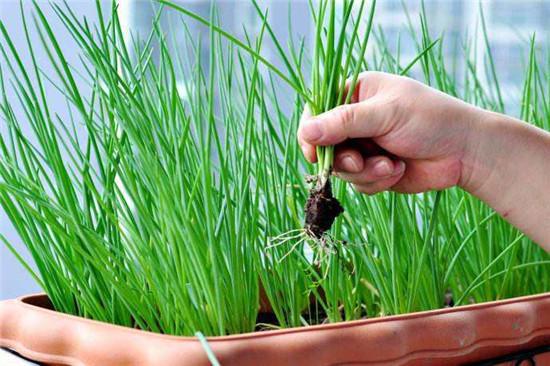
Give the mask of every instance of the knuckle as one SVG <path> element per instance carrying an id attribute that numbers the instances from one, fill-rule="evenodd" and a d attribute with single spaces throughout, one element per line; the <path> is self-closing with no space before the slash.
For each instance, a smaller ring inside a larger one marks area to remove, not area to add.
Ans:
<path id="1" fill-rule="evenodd" d="M 358 79 L 359 79 L 366 82 L 371 82 L 377 80 L 379 80 L 388 74 L 385 73 L 380 71 L 363 71 L 359 74 Z"/>
<path id="2" fill-rule="evenodd" d="M 350 127 L 351 123 L 352 124 L 355 117 L 355 108 L 351 105 L 343 105 L 335 109 L 337 125 L 340 130 L 345 131 Z"/>
<path id="3" fill-rule="evenodd" d="M 383 120 L 379 121 L 382 123 L 380 131 L 381 134 L 385 134 L 389 132 L 393 126 L 400 121 L 406 118 L 407 114 L 403 107 L 403 102 L 401 97 L 399 93 L 392 94 L 386 95 L 382 98 L 378 98 L 372 101 L 372 105 L 371 106 L 373 110 L 383 111 Z"/>

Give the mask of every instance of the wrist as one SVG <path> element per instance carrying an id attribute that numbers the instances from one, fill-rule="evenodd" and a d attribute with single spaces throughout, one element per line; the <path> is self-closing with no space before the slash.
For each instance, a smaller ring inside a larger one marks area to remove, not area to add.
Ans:
<path id="1" fill-rule="evenodd" d="M 477 196 L 489 178 L 494 173 L 496 161 L 499 157 L 495 154 L 495 150 L 501 150 L 495 145 L 503 142 L 499 140 L 499 124 L 497 114 L 474 107 L 467 117 L 468 134 L 465 143 L 464 149 L 461 160 L 461 172 L 458 186 L 468 192 Z"/>
<path id="2" fill-rule="evenodd" d="M 541 130 L 525 122 L 497 113 L 479 110 L 480 114 L 473 122 L 470 135 L 461 165 L 462 169 L 459 185 L 463 189 L 486 202 L 502 215 L 507 216 L 514 208 L 524 186 L 523 179 L 532 180 L 539 175 L 538 171 L 548 155 L 548 134 Z"/>
<path id="3" fill-rule="evenodd" d="M 485 202 L 509 222 L 550 252 L 550 193 L 547 188 L 550 180 L 550 133 L 526 123 L 497 113 L 486 112 L 472 130 L 477 137 L 471 141 L 462 161 L 463 171 L 459 186 Z"/>

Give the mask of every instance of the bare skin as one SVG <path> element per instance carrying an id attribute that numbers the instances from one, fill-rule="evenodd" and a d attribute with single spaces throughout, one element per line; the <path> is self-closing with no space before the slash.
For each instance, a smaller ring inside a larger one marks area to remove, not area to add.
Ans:
<path id="1" fill-rule="evenodd" d="M 337 176 L 352 183 L 359 192 L 373 194 L 387 190 L 405 193 L 414 193 L 458 186 L 487 203 L 509 222 L 550 252 L 550 133 L 508 116 L 487 111 L 468 104 L 411 79 L 379 72 L 364 72 L 360 77 L 351 104 L 338 107 L 321 115 L 312 117 L 305 113 L 298 132 L 298 140 L 307 159 L 316 162 L 315 146 L 337 145 L 334 166 Z"/>

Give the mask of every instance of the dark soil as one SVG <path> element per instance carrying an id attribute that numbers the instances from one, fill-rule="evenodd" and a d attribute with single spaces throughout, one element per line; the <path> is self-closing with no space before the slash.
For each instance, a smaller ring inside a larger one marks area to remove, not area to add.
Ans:
<path id="1" fill-rule="evenodd" d="M 280 325 L 277 318 L 274 313 L 265 312 L 261 312 L 257 315 L 255 332 L 262 331 L 271 330 Z M 273 325 L 273 327 L 269 327 L 268 325 Z"/>
<path id="2" fill-rule="evenodd" d="M 274 313 L 270 312 L 259 312 L 256 321 L 256 325 L 255 332 L 266 331 L 276 329 L 280 327 L 280 323 Z M 328 318 L 326 312 L 319 306 L 312 304 L 309 308 L 302 313 L 303 318 L 307 320 L 311 324 L 324 324 L 328 322 Z M 344 313 L 341 318 L 344 319 Z"/>
<path id="3" fill-rule="evenodd" d="M 447 289 L 444 296 L 444 308 L 446 308 L 453 307 L 454 305 L 453 293 L 452 293 L 451 289 Z"/>
<path id="4" fill-rule="evenodd" d="M 302 315 L 310 325 L 325 324 L 329 322 L 327 313 L 324 310 L 319 303 L 317 303 L 313 294 L 311 294 L 311 302 L 308 308 L 303 310 Z M 275 314 L 270 311 L 259 311 L 256 321 L 257 323 L 255 331 L 264 331 L 276 329 L 280 326 L 280 324 Z M 454 306 L 453 294 L 451 289 L 447 289 L 444 294 L 444 303 L 442 308 L 448 308 Z M 368 317 L 365 308 L 360 308 L 352 315 L 356 319 L 367 319 Z M 341 318 L 342 320 L 346 319 L 346 314 L 342 305 L 339 307 Z M 324 301 L 326 300 L 322 288 L 320 287 L 316 289 L 319 291 L 319 295 Z M 386 314 L 390 316 L 394 314 Z"/>
<path id="5" fill-rule="evenodd" d="M 344 210 L 339 201 L 333 196 L 331 186 L 330 179 L 327 179 L 326 183 L 322 186 L 318 184 L 310 190 L 310 194 L 306 204 L 305 211 L 306 215 L 305 222 L 305 230 L 311 235 L 319 239 L 323 236 L 323 234 L 331 228 L 337 216 L 341 214 Z"/>

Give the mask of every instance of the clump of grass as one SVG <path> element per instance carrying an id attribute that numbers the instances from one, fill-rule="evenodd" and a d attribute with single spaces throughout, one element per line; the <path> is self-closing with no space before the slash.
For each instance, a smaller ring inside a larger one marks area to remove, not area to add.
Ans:
<path id="1" fill-rule="evenodd" d="M 27 41 L 33 67 L 27 68 L 5 28 L 0 24 L 4 44 L 1 49 L 9 77 L 0 79 L 3 92 L 1 109 L 8 132 L 1 138 L 0 202 L 32 254 L 40 273 L 41 283 L 58 310 L 113 323 L 170 334 L 194 334 L 198 329 L 207 335 L 236 333 L 254 330 L 258 308 L 259 290 L 254 257 L 250 255 L 260 234 L 259 193 L 253 189 L 251 177 L 261 177 L 260 164 L 251 164 L 250 155 L 261 150 L 253 124 L 258 94 L 259 69 L 242 54 L 238 59 L 227 51 L 213 31 L 207 71 L 197 44 L 187 37 L 187 46 L 176 59 L 170 50 L 176 50 L 159 27 L 159 17 L 153 25 L 153 32 L 147 39 L 125 42 L 114 4 L 109 22 L 100 21 L 96 29 L 74 15 L 70 7 L 54 4 L 53 9 L 81 51 L 83 75 L 69 63 L 40 6 L 35 6 L 36 21 L 34 29 L 41 41 L 41 46 Z M 62 115 L 52 109 L 46 97 L 46 89 L 66 98 L 67 108 Z M 46 75 L 35 58 L 36 48 L 42 46 L 55 74 Z M 17 116 L 5 92 L 7 85 L 12 85 L 24 114 Z M 23 117 L 29 123 L 31 134 L 21 132 Z M 22 11 L 22 25 L 26 34 L 32 32 Z M 225 123 L 224 137 L 217 129 L 219 119 Z M 181 87 L 177 82 L 180 75 L 189 81 Z M 244 96 L 235 85 L 249 88 Z M 98 19 L 103 20 L 103 11 L 98 4 Z M 275 142 L 269 137 L 263 144 Z M 186 98 L 179 96 L 183 87 Z"/>
<path id="2" fill-rule="evenodd" d="M 443 91 L 488 109 L 502 110 L 496 73 L 489 73 L 488 87 L 483 86 L 470 43 L 465 44 L 466 71 L 460 80 L 447 66 L 440 39 L 432 39 L 424 13 L 419 32 L 410 23 L 417 56 L 403 64 L 398 53 L 391 52 L 382 30 L 374 31 L 374 3 L 323 1 L 311 6 L 316 35 L 311 60 L 303 42 L 293 42 L 285 49 L 268 22 L 267 13 L 254 2 L 261 28 L 256 38 L 245 32 L 244 41 L 224 31 L 213 8 L 208 20 L 167 1 L 168 6 L 208 27 L 208 41 L 195 38 L 181 19 L 169 31 L 182 31 L 184 44 L 173 44 L 161 26 L 162 10 L 156 16 L 151 34 L 145 39 L 124 39 L 114 3 L 108 18 L 98 4 L 98 25 L 76 16 L 69 6 L 52 5 L 58 18 L 72 36 L 82 64 L 72 65 L 39 5 L 35 6 L 34 28 L 21 12 L 30 57 L 25 60 L 4 26 L 0 24 L 2 58 L 0 111 L 7 131 L 0 137 L 0 203 L 34 258 L 38 273 L 27 267 L 48 294 L 57 310 L 126 326 L 177 335 L 221 335 L 256 330 L 260 302 L 267 302 L 276 319 L 272 327 L 290 327 L 439 308 L 451 301 L 458 305 L 550 290 L 550 258 L 481 202 L 458 189 L 407 196 L 388 192 L 371 197 L 354 194 L 346 183 L 330 178 L 334 147 L 319 148 L 313 191 L 329 186 L 347 210 L 331 225 L 303 228 L 308 192 L 303 176 L 309 168 L 295 142 L 295 132 L 305 103 L 315 115 L 347 101 L 360 69 L 381 70 L 408 75 L 415 70 L 417 78 Z M 521 118 L 542 128 L 550 129 L 550 70 L 545 69 L 531 39 L 521 102 Z M 284 67 L 278 68 L 263 55 L 264 41 L 270 38 Z M 55 111 L 48 99 L 53 92 L 65 98 L 67 107 Z M 46 51 L 47 59 L 37 62 L 37 46 Z M 294 89 L 294 95 L 279 92 L 283 83 Z M 41 43 L 34 44 L 28 34 L 37 31 Z M 209 44 L 208 58 L 202 55 L 202 41 Z M 45 61 L 54 69 L 53 75 L 42 71 Z M 373 55 L 364 55 L 370 37 Z M 9 99 L 8 87 L 16 94 Z"/>
<path id="3" fill-rule="evenodd" d="M 311 85 L 308 89 L 305 73 L 302 69 L 301 60 L 296 56 L 303 52 L 292 49 L 289 56 L 277 38 L 267 19 L 267 13 L 262 11 L 257 2 L 253 3 L 277 52 L 286 68 L 287 75 L 267 60 L 258 52 L 218 27 L 215 27 L 216 31 L 238 46 L 250 53 L 288 84 L 307 101 L 311 114 L 315 115 L 325 112 L 339 105 L 349 103 L 353 93 L 345 90 L 354 91 L 359 74 L 362 70 L 362 64 L 356 61 L 364 58 L 372 26 L 376 1 L 371 2 L 370 10 L 366 12 L 366 1 L 345 1 L 340 4 L 333 0 L 319 2 L 317 8 L 310 1 L 310 9 L 315 27 L 315 36 L 310 81 Z M 317 174 L 309 178 L 313 185 L 305 209 L 305 231 L 311 237 L 319 239 L 330 229 L 336 217 L 342 213 L 343 209 L 338 200 L 334 198 L 330 181 L 334 157 L 334 146 L 319 146 L 317 150 L 318 166 Z M 161 1 L 200 22 L 207 25 L 211 23 L 186 9 L 167 1 Z M 362 37 L 358 36 L 361 21 L 353 21 L 354 14 L 359 19 L 367 18 L 366 28 Z"/>

